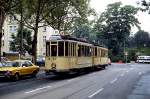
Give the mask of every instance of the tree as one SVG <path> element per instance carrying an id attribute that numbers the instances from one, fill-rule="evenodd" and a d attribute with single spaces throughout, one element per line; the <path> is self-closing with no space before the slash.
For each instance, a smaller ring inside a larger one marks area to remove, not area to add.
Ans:
<path id="1" fill-rule="evenodd" d="M 54 9 L 52 10 L 50 15 L 46 18 L 46 22 L 55 29 L 57 29 L 61 31 L 66 31 L 66 32 L 70 31 L 70 28 L 71 30 L 73 25 L 74 27 L 74 23 L 75 25 L 77 21 L 87 21 L 87 16 L 92 13 L 93 10 L 89 7 L 89 0 L 56 0 L 53 1 L 49 3 L 53 5 L 54 5 Z"/>
<path id="2" fill-rule="evenodd" d="M 19 29 L 18 30 L 17 34 L 12 34 L 12 41 L 10 41 L 10 50 L 17 52 L 22 51 L 21 53 L 24 54 L 27 52 L 29 53 L 27 54 L 32 54 L 32 42 L 31 31 L 27 29 L 22 29 L 24 30 Z M 19 43 L 22 42 L 22 45 Z M 23 32 L 23 37 L 22 35 Z"/>
<path id="3" fill-rule="evenodd" d="M 149 33 L 142 30 L 141 30 L 137 32 L 134 37 L 134 41 L 137 48 L 148 47 L 150 47 L 149 41 L 150 43 L 150 38 Z"/>
<path id="4" fill-rule="evenodd" d="M 96 36 L 96 40 L 95 38 L 96 42 L 101 42 L 102 45 L 105 44 L 107 45 L 106 40 L 108 38 L 104 38 L 104 32 L 106 28 L 106 26 L 107 25 L 103 24 L 104 20 L 103 14 L 102 13 L 96 21 L 93 28 L 92 33 L 94 33 Z"/>
<path id="5" fill-rule="evenodd" d="M 37 44 L 37 39 L 38 29 L 41 27 L 47 26 L 47 25 L 43 23 L 45 23 L 44 19 L 46 15 L 50 14 L 50 12 L 51 10 L 47 8 L 52 6 L 50 5 L 48 5 L 51 0 L 22 0 L 24 1 L 19 0 L 19 2 L 18 0 L 19 4 L 18 8 L 14 9 L 15 13 L 10 13 L 18 19 L 15 19 L 20 22 L 20 27 L 26 26 L 28 28 L 34 31 L 33 39 L 32 44 L 32 49 L 33 63 L 37 63 L 36 62 L 37 53 L 36 55 Z M 18 13 L 19 14 L 21 15 L 21 20 L 20 17 L 17 18 Z M 20 10 L 18 10 L 16 9 L 20 8 Z"/>
<path id="6" fill-rule="evenodd" d="M 2 29 L 4 22 L 5 19 L 7 15 L 8 15 L 12 8 L 13 8 L 18 5 L 17 4 L 15 1 L 16 0 L 0 0 L 0 62 L 1 60 L 1 51 L 2 37 Z"/>
<path id="7" fill-rule="evenodd" d="M 148 11 L 149 14 L 150 12 L 150 1 L 145 0 L 141 0 L 141 1 L 137 3 L 143 6 L 140 7 L 141 11 L 145 11 L 143 12 Z"/>
<path id="8" fill-rule="evenodd" d="M 24 0 L 24 2 L 20 2 L 18 3 L 23 3 L 21 7 L 23 12 L 22 16 L 22 20 L 16 19 L 19 21 L 23 21 L 21 22 L 25 24 L 23 25 L 33 30 L 34 32 L 32 47 L 33 62 L 35 63 L 36 61 L 36 57 L 37 57 L 36 53 L 37 45 L 37 38 L 38 30 L 40 27 L 47 26 L 49 25 L 55 29 L 61 30 L 65 30 L 66 28 L 70 27 L 74 19 L 79 18 L 83 18 L 83 16 L 85 20 L 86 16 L 86 13 L 84 12 L 87 12 L 88 2 L 90 0 Z M 16 15 L 14 14 L 13 14 L 14 16 Z M 20 11 L 19 12 L 20 14 Z"/>
<path id="9" fill-rule="evenodd" d="M 87 24 L 77 24 L 79 25 L 75 25 L 73 31 L 74 29 L 73 34 L 73 35 L 77 37 L 78 38 L 85 38 L 85 39 L 90 37 L 91 29 L 91 27 Z"/>
<path id="10" fill-rule="evenodd" d="M 137 18 L 135 16 L 137 13 L 139 9 L 132 6 L 128 5 L 123 6 L 121 2 L 115 2 L 117 3 L 109 4 L 107 7 L 106 11 L 103 12 L 98 20 L 99 22 L 96 23 L 95 28 L 97 27 L 101 27 L 96 29 L 96 30 L 100 32 L 96 32 L 100 34 L 97 35 L 103 35 L 104 38 L 107 39 L 107 43 L 108 48 L 112 50 L 112 54 L 115 55 L 117 55 L 123 52 L 123 47 L 124 49 L 125 42 L 129 36 L 130 35 L 131 27 L 133 26 L 137 26 L 139 29 L 139 22 Z"/>

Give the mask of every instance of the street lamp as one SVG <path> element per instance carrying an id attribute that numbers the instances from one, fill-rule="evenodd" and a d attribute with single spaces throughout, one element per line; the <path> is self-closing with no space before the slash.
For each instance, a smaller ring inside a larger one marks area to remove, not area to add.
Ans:
<path id="1" fill-rule="evenodd" d="M 107 46 L 108 48 L 109 39 L 109 35 L 111 35 L 115 32 L 111 31 L 110 31 L 108 32 L 107 41 Z"/>

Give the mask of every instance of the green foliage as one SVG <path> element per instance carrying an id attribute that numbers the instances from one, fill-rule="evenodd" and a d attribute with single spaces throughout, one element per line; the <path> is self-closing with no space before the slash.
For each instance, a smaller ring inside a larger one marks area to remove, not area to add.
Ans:
<path id="1" fill-rule="evenodd" d="M 80 20 L 81 23 L 81 19 L 83 21 L 87 21 L 87 17 L 91 12 L 92 14 L 92 11 L 89 6 L 89 0 L 56 0 L 58 1 L 54 0 L 50 0 L 49 4 L 52 5 L 52 9 L 53 8 L 48 16 L 45 18 L 47 23 L 55 29 L 56 29 L 68 32 L 76 22 Z"/>
<path id="2" fill-rule="evenodd" d="M 31 31 L 26 29 L 23 29 L 22 34 L 21 31 L 22 30 L 18 29 L 18 33 L 15 35 L 16 34 L 12 34 L 12 41 L 10 43 L 10 50 L 17 52 L 17 51 L 20 52 L 18 51 L 23 51 L 24 55 L 26 51 L 27 52 L 30 54 L 31 54 L 32 46 L 32 42 Z"/>
<path id="3" fill-rule="evenodd" d="M 73 29 L 73 35 L 79 38 L 83 38 L 88 39 L 90 36 L 91 31 L 91 27 L 87 24 L 78 24 L 74 26 Z"/>
<path id="4" fill-rule="evenodd" d="M 149 14 L 150 12 L 150 1 L 145 0 L 141 0 L 141 1 L 137 3 L 141 5 L 140 10 L 145 12 L 146 10 Z"/>
<path id="5" fill-rule="evenodd" d="M 36 60 L 36 54 L 37 42 L 38 28 L 45 26 L 50 26 L 61 31 L 62 30 L 64 31 L 69 29 L 73 25 L 75 20 L 87 20 L 87 15 L 92 12 L 91 11 L 89 7 L 89 0 L 18 0 L 19 7 L 18 5 L 12 12 L 11 10 L 11 14 L 15 16 L 16 13 L 21 15 L 21 19 L 17 19 L 21 24 L 24 23 L 23 25 L 33 30 L 34 32 L 32 47 L 32 48 L 33 62 L 37 61 Z"/>
<path id="6" fill-rule="evenodd" d="M 150 48 L 148 47 L 141 47 L 140 49 L 136 48 L 132 47 L 134 48 L 129 48 L 127 49 L 128 55 L 128 60 L 132 61 L 136 61 L 137 57 L 137 56 L 142 55 L 148 55 L 149 57 L 150 53 Z"/>
<path id="7" fill-rule="evenodd" d="M 137 32 L 134 36 L 134 42 L 137 48 L 145 47 L 147 47 L 145 46 L 150 47 L 150 37 L 149 33 L 141 30 Z"/>
<path id="8" fill-rule="evenodd" d="M 109 4 L 107 7 L 106 11 L 102 13 L 100 17 L 96 23 L 94 27 L 95 30 L 97 34 L 100 38 L 104 38 L 104 43 L 107 44 L 108 48 L 111 49 L 113 55 L 117 55 L 123 52 L 123 48 L 126 42 L 126 41 L 130 34 L 131 28 L 133 26 L 137 26 L 139 29 L 139 22 L 137 18 L 135 16 L 139 9 L 132 6 L 128 5 L 123 6 L 121 2 L 115 2 L 117 3 Z"/>
<path id="9" fill-rule="evenodd" d="M 137 57 L 137 54 L 138 50 L 134 48 L 129 48 L 127 49 L 128 55 L 128 59 L 131 61 L 136 61 Z"/>
<path id="10" fill-rule="evenodd" d="M 1 46 L 2 42 L 2 28 L 4 23 L 4 19 L 5 20 L 7 15 L 9 14 L 13 7 L 14 8 L 16 5 L 17 7 L 16 0 L 0 0 L 0 58 L 1 56 L 1 48 L 2 44 Z M 1 57 L 0 60 L 1 62 Z"/>
<path id="11" fill-rule="evenodd" d="M 141 47 L 143 48 L 137 49 L 141 56 L 142 55 L 150 55 L 150 47 Z"/>
<path id="12" fill-rule="evenodd" d="M 135 35 L 131 37 L 129 37 L 128 42 L 127 42 L 129 47 L 131 48 L 135 48 L 140 49 L 145 47 L 146 49 L 146 47 L 149 48 L 150 48 L 150 37 L 149 33 L 142 30 L 140 30 L 136 33 L 135 34 Z"/>

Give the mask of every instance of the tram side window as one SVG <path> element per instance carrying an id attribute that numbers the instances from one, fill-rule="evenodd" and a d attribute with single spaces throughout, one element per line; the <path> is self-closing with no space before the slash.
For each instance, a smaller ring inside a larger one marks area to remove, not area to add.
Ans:
<path id="1" fill-rule="evenodd" d="M 65 42 L 65 56 L 68 56 L 68 42 Z"/>
<path id="2" fill-rule="evenodd" d="M 104 55 L 103 50 L 101 50 L 101 57 L 105 56 Z"/>
<path id="3" fill-rule="evenodd" d="M 46 44 L 46 56 L 50 56 L 50 43 L 48 41 Z"/>
<path id="4" fill-rule="evenodd" d="M 80 44 L 78 47 L 78 56 L 81 56 L 81 49 L 82 49 Z"/>
<path id="5" fill-rule="evenodd" d="M 88 56 L 91 56 L 92 54 L 92 48 L 90 47 L 88 47 Z"/>
<path id="6" fill-rule="evenodd" d="M 83 45 L 81 50 L 82 52 L 81 53 L 82 55 L 80 56 L 85 56 L 85 49 Z"/>
<path id="7" fill-rule="evenodd" d="M 105 51 L 105 57 L 108 57 L 108 51 Z"/>
<path id="8" fill-rule="evenodd" d="M 106 53 L 103 49 L 102 51 L 102 55 L 100 56 L 105 57 Z"/>
<path id="9" fill-rule="evenodd" d="M 51 45 L 51 56 L 57 56 L 57 45 Z"/>
<path id="10" fill-rule="evenodd" d="M 64 42 L 58 42 L 58 56 L 64 56 Z"/>
<path id="11" fill-rule="evenodd" d="M 95 46 L 95 56 L 97 56 L 97 48 Z"/>
<path id="12" fill-rule="evenodd" d="M 90 47 L 88 46 L 86 46 L 86 51 L 85 49 L 86 53 L 86 56 L 90 56 L 91 52 L 90 54 Z"/>
<path id="13" fill-rule="evenodd" d="M 72 51 L 74 57 L 75 55 L 75 44 L 73 43 L 72 47 L 73 45 L 73 53 Z"/>

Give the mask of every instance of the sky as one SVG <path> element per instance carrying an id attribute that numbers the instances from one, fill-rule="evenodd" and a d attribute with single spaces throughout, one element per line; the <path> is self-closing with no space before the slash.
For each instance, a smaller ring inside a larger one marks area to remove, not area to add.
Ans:
<path id="1" fill-rule="evenodd" d="M 141 0 L 91 0 L 90 3 L 91 8 L 94 8 L 98 14 L 99 14 L 104 11 L 105 11 L 106 7 L 107 7 L 107 5 L 112 3 L 121 1 L 123 5 L 132 5 L 136 7 L 138 6 L 137 3 L 138 2 Z M 145 12 L 140 12 L 137 14 L 137 18 L 138 18 L 140 23 L 142 23 L 140 25 L 142 30 L 149 32 L 150 32 L 150 23 L 149 25 L 150 19 L 150 13 L 149 15 Z M 134 27 L 133 26 L 132 31 L 133 34 L 138 31 L 138 29 Z"/>

